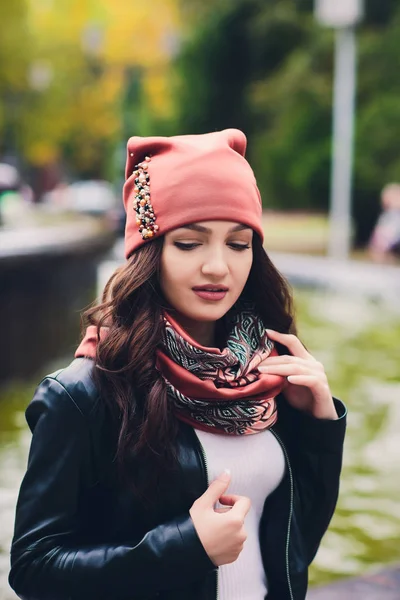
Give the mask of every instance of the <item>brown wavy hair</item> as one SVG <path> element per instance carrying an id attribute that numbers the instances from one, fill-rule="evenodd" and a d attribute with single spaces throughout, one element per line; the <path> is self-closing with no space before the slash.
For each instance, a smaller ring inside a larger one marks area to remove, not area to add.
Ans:
<path id="1" fill-rule="evenodd" d="M 161 237 L 136 250 L 123 266 L 117 269 L 105 287 L 101 303 L 90 308 L 83 315 L 85 325 L 96 325 L 99 333 L 102 326 L 108 327 L 108 334 L 97 346 L 96 368 L 94 374 L 96 383 L 116 425 L 116 457 L 122 477 L 126 477 L 135 461 L 148 465 L 145 481 L 137 485 L 135 491 L 145 498 L 153 497 L 164 475 L 168 476 L 177 466 L 176 445 L 178 422 L 168 401 L 165 382 L 155 367 L 156 349 L 162 336 L 162 312 L 166 304 L 160 289 L 160 269 L 163 241 Z M 271 262 L 257 234 L 253 235 L 253 261 L 249 277 L 241 297 L 254 303 L 255 309 L 266 327 L 283 332 L 296 332 L 291 291 L 287 282 Z"/>

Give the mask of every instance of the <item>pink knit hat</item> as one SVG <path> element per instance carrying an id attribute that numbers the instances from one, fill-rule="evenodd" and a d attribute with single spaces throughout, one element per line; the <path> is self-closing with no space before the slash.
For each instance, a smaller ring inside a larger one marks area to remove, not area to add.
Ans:
<path id="1" fill-rule="evenodd" d="M 148 241 L 173 229 L 196 222 L 211 220 L 226 220 L 249 225 L 263 240 L 261 199 L 252 169 L 244 157 L 247 143 L 244 133 L 235 129 L 228 129 L 223 131 L 200 135 L 190 135 L 171 137 L 133 137 L 129 139 L 127 147 L 126 180 L 123 192 L 124 205 L 127 215 L 125 234 L 125 254 L 128 258 L 134 251 Z"/>

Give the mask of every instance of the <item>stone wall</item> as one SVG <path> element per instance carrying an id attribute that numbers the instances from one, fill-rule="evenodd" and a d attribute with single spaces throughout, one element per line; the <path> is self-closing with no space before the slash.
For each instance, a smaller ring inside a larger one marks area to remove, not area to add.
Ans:
<path id="1" fill-rule="evenodd" d="M 96 294 L 97 266 L 114 242 L 114 237 L 110 232 L 102 230 L 82 230 L 82 237 L 77 236 L 75 230 L 68 243 L 64 227 L 62 241 L 59 245 L 53 238 L 53 248 L 44 242 L 42 249 L 36 244 L 32 252 L 27 252 L 26 244 L 22 252 L 15 248 L 13 253 L 3 251 L 0 259 L 0 384 L 16 379 L 23 379 L 35 376 L 43 365 L 63 356 L 72 355 L 80 336 L 80 312 L 94 300 Z"/>

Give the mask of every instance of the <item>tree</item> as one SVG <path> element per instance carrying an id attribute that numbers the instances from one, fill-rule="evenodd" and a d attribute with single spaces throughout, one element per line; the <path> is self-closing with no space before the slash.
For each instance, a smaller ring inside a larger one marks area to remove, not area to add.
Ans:
<path id="1" fill-rule="evenodd" d="M 0 3 L 0 155 L 5 154 L 12 155 L 15 150 L 19 116 L 21 108 L 20 103 L 21 97 L 28 87 L 27 74 L 29 59 L 29 46 L 30 38 L 27 20 L 27 8 L 25 0 L 13 0 L 13 2 Z"/>
<path id="2" fill-rule="evenodd" d="M 331 156 L 333 48 L 333 32 L 317 25 L 312 12 L 312 0 L 271 0 L 267 3 L 257 0 L 236 0 L 229 3 L 223 2 L 217 14 L 212 4 L 205 2 L 201 22 L 193 24 L 178 65 L 181 74 L 179 130 L 204 131 L 226 127 L 242 127 L 249 137 L 249 154 L 266 206 L 326 210 L 329 205 Z M 359 53 L 356 146 L 353 213 L 355 220 L 356 244 L 362 244 L 367 241 L 379 210 L 379 193 L 384 184 L 393 179 L 400 180 L 400 162 L 397 139 L 400 122 L 400 105 L 397 100 L 400 91 L 398 41 L 400 37 L 400 6 L 392 0 L 368 0 L 366 19 L 358 31 Z M 198 0 L 186 0 L 186 11 L 191 14 L 188 4 L 195 7 Z"/>
<path id="3" fill-rule="evenodd" d="M 124 0 L 25 0 L 13 0 L 7 4 L 3 2 L 1 11 L 6 12 L 7 19 L 0 25 L 9 36 L 0 36 L 0 56 L 7 78 L 8 92 L 0 97 L 1 107 L 10 95 L 18 98 L 18 118 L 7 122 L 13 131 L 15 149 L 26 164 L 36 167 L 63 162 L 67 173 L 74 177 L 110 177 L 115 148 L 130 135 L 147 135 L 154 119 L 166 118 L 172 110 L 169 88 L 169 68 L 172 39 L 179 28 L 179 14 L 176 8 L 176 0 L 154 0 L 150 5 L 134 0 L 128 3 Z M 138 105 L 129 106 L 133 72 L 141 74 L 136 83 L 140 86 Z M 0 67 L 0 84 L 5 77 Z M 131 127 L 130 131 L 124 129 L 124 125 Z"/>

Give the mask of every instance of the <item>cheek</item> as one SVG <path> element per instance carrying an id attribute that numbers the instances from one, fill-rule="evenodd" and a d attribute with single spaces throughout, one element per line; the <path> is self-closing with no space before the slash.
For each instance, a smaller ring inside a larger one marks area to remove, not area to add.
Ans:
<path id="1" fill-rule="evenodd" d="M 232 268 L 234 270 L 231 272 L 236 272 L 236 277 L 238 282 L 244 286 L 249 276 L 251 270 L 253 259 L 253 254 L 249 252 L 240 259 L 235 261 Z"/>
<path id="2" fill-rule="evenodd" d="M 190 278 L 190 262 L 179 255 L 174 250 L 167 247 L 163 253 L 161 261 L 160 286 L 166 298 L 170 300 L 179 295 L 183 286 L 189 282 Z"/>
<path id="3" fill-rule="evenodd" d="M 174 272 L 169 263 L 168 258 L 168 252 L 164 250 L 162 256 L 160 274 L 160 286 L 163 293 L 166 298 L 169 298 L 170 292 L 174 286 L 174 281 L 173 276 Z"/>

